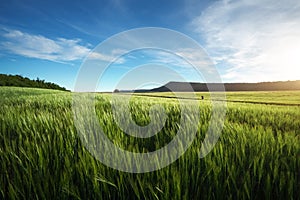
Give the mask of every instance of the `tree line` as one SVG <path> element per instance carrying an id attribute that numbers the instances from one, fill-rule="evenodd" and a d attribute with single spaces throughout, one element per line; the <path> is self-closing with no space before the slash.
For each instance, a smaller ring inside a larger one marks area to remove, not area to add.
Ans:
<path id="1" fill-rule="evenodd" d="M 0 74 L 0 86 L 7 86 L 26 87 L 40 88 L 51 89 L 67 91 L 66 88 L 60 86 L 54 83 L 48 82 L 45 81 L 38 78 L 36 80 L 32 80 L 26 77 L 23 77 L 19 75 L 12 75 Z"/>

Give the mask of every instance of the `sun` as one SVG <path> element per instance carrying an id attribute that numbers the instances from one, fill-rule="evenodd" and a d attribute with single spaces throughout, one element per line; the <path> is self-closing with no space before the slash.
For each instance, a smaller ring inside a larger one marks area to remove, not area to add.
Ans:
<path id="1" fill-rule="evenodd" d="M 277 44 L 272 44 L 273 47 L 269 49 L 270 50 L 265 53 L 269 56 L 266 57 L 266 63 L 267 63 L 270 70 L 276 77 L 276 79 L 283 80 L 300 80 L 300 37 L 291 36 L 289 37 L 283 38 L 279 40 Z"/>

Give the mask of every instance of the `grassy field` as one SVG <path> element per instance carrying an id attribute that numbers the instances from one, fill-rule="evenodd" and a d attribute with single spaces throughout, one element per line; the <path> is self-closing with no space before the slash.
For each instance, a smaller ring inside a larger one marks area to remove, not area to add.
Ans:
<path id="1" fill-rule="evenodd" d="M 255 103 L 268 104 L 272 104 L 277 105 L 275 104 L 292 105 L 299 105 L 300 107 L 300 91 L 260 91 L 256 92 L 226 92 L 226 98 L 228 102 L 247 103 Z M 141 96 L 163 97 L 175 97 L 175 94 L 174 94 L 170 92 L 161 92 L 159 93 L 137 93 L 134 95 Z M 202 95 L 204 97 L 204 101 L 210 101 L 211 97 L 210 98 L 210 93 L 206 92 L 197 92 L 195 97 L 192 97 L 200 100 Z M 178 92 L 178 96 L 183 98 L 187 97 L 186 93 L 182 92 Z"/>
<path id="2" fill-rule="evenodd" d="M 72 108 L 72 93 L 59 91 L 27 88 L 0 87 L 0 199 L 299 199 L 300 193 L 300 106 L 294 106 L 300 103 L 300 92 L 251 92 L 227 93 L 227 99 L 240 102 L 228 102 L 225 122 L 221 137 L 213 150 L 203 159 L 199 159 L 199 148 L 209 125 L 211 107 L 208 93 L 199 93 L 198 96 L 205 95 L 205 100 L 199 102 L 200 112 L 200 119 L 196 138 L 190 148 L 176 161 L 167 167 L 153 172 L 137 174 L 121 172 L 108 167 L 97 160 L 86 150 L 78 136 L 74 123 Z M 142 96 L 134 96 L 131 101 L 131 114 L 136 123 L 142 125 L 149 123 L 148 111 L 151 105 L 158 103 L 162 104 L 167 112 L 168 118 L 162 131 L 150 138 L 138 139 L 123 133 L 113 120 L 109 94 L 97 94 L 95 107 L 99 122 L 107 135 L 114 144 L 129 151 L 138 152 L 154 151 L 169 143 L 176 134 L 180 117 L 180 109 L 176 99 L 158 98 L 153 98 Z M 253 100 L 261 103 L 268 102 L 278 102 L 287 105 L 279 105 L 251 104 Z"/>

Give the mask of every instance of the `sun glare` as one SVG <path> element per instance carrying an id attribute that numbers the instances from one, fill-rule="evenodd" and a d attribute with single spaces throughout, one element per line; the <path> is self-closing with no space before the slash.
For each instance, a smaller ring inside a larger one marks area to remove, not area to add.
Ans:
<path id="1" fill-rule="evenodd" d="M 269 64 L 271 69 L 275 72 L 277 77 L 275 78 L 282 80 L 300 80 L 300 39 L 295 37 L 289 37 L 284 39 L 280 40 L 278 44 L 273 46 L 267 53 L 268 54 L 266 63 L 268 63 Z"/>

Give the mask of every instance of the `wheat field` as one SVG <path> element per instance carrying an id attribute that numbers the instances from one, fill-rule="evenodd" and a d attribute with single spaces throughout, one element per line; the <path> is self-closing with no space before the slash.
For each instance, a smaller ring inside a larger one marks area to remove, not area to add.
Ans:
<path id="1" fill-rule="evenodd" d="M 300 177 L 300 105 L 300 92 L 270 92 L 266 93 L 256 92 L 247 93 L 243 92 L 227 93 L 227 110 L 222 134 L 213 150 L 205 158 L 199 159 L 199 150 L 208 127 L 211 114 L 211 106 L 208 93 L 198 93 L 199 97 L 205 95 L 205 99 L 197 105 L 200 110 L 200 120 L 197 125 L 196 137 L 192 144 L 182 156 L 167 167 L 148 173 L 128 173 L 119 171 L 106 166 L 90 154 L 80 140 L 74 122 L 74 118 L 72 110 L 72 93 L 52 90 L 11 87 L 0 87 L 0 199 L 299 199 Z M 95 108 L 99 122 L 108 138 L 116 145 L 128 151 L 137 152 L 151 152 L 168 144 L 176 134 L 179 128 L 180 108 L 176 99 L 172 98 L 163 98 L 164 94 L 159 95 L 163 97 L 133 96 L 130 102 L 131 115 L 137 124 L 143 126 L 149 123 L 149 110 L 152 104 L 161 104 L 165 109 L 168 117 L 162 130 L 154 136 L 147 138 L 135 138 L 124 133 L 114 121 L 110 100 L 111 94 L 96 94 L 95 103 Z M 280 103 L 284 105 L 271 104 L 272 102 Z M 250 100 L 260 103 L 254 105 Z"/>

